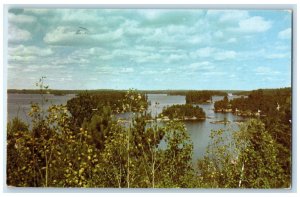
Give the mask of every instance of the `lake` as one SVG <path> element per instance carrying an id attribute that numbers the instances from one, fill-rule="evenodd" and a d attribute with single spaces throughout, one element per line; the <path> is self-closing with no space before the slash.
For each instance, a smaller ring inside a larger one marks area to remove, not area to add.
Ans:
<path id="1" fill-rule="evenodd" d="M 31 107 L 31 103 L 38 103 L 41 107 L 42 101 L 42 96 L 39 94 L 7 94 L 7 112 L 8 110 L 7 117 L 8 121 L 14 119 L 12 118 L 17 117 L 21 119 L 25 122 L 29 124 L 30 124 L 30 117 L 28 116 L 28 112 L 29 112 Z M 49 106 L 54 105 L 66 104 L 68 100 L 75 97 L 75 94 L 69 94 L 61 96 L 58 96 L 50 94 L 44 94 L 45 98 L 49 101 L 44 103 L 44 109 L 47 109 Z"/>
<path id="2" fill-rule="evenodd" d="M 202 107 L 205 112 L 207 117 L 206 120 L 196 121 L 184 121 L 188 132 L 194 145 L 194 150 L 193 159 L 194 165 L 197 160 L 203 156 L 210 141 L 210 137 L 211 130 L 224 129 L 238 129 L 238 125 L 233 121 L 238 121 L 243 120 L 243 117 L 238 116 L 231 113 L 215 113 L 213 109 L 213 103 L 206 104 L 201 104 L 197 106 Z M 35 94 L 8 94 L 8 103 L 7 107 L 8 111 L 8 120 L 12 120 L 14 117 L 18 117 L 29 124 L 30 123 L 30 119 L 27 114 L 29 113 L 31 103 L 37 103 L 41 104 L 41 95 Z M 149 105 L 148 112 L 150 112 L 153 117 L 157 115 L 162 112 L 163 108 L 169 106 L 176 104 L 186 104 L 185 96 L 179 96 L 163 94 L 148 94 L 148 100 L 151 104 Z M 50 105 L 55 104 L 57 105 L 62 104 L 66 104 L 69 99 L 75 97 L 75 94 L 71 94 L 59 96 L 49 94 L 45 95 L 48 100 L 49 101 L 43 105 L 46 110 Z M 214 124 L 210 122 L 221 120 L 223 120 L 226 119 L 232 123 L 224 125 L 225 124 Z M 214 102 L 223 99 L 223 96 L 213 96 L 212 101 Z M 234 98 L 238 98 L 238 96 L 228 96 L 229 100 Z"/>
<path id="3" fill-rule="evenodd" d="M 188 132 L 189 133 L 194 146 L 193 160 L 194 164 L 196 163 L 199 158 L 203 157 L 206 151 L 206 147 L 207 147 L 210 141 L 210 137 L 211 130 L 226 129 L 231 129 L 236 130 L 240 127 L 234 121 L 243 121 L 244 119 L 243 117 L 235 115 L 232 113 L 215 113 L 213 109 L 214 109 L 214 103 L 208 103 L 206 104 L 199 104 L 198 106 L 202 107 L 206 114 L 207 119 L 198 121 L 184 121 Z M 185 96 L 178 96 L 163 94 L 148 94 L 148 99 L 151 103 L 148 110 L 154 116 L 162 112 L 163 108 L 169 106 L 176 104 L 186 104 Z M 222 120 L 226 119 L 232 123 L 224 125 L 225 124 L 214 124 L 210 122 Z M 221 96 L 213 96 L 212 99 L 213 102 L 221 100 L 225 97 Z M 239 98 L 239 96 L 234 95 L 232 96 L 228 96 L 228 99 L 231 100 L 235 98 Z"/>

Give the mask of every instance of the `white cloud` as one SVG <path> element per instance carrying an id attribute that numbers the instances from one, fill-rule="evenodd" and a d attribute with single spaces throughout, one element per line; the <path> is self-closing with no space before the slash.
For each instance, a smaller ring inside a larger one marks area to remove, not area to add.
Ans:
<path id="1" fill-rule="evenodd" d="M 87 50 L 89 51 L 87 51 L 89 55 L 97 55 L 102 54 L 108 52 L 104 49 L 99 47 L 93 47 L 89 49 Z M 82 50 L 79 50 L 81 51 L 77 51 L 80 53 L 82 53 Z"/>
<path id="2" fill-rule="evenodd" d="M 139 56 L 135 58 L 132 59 L 138 63 L 145 63 L 156 62 L 160 60 L 163 60 L 163 56 L 157 53 L 149 53 L 151 54 L 146 54 L 142 56 Z"/>
<path id="3" fill-rule="evenodd" d="M 85 58 L 78 57 L 71 55 L 67 56 L 67 57 L 62 59 L 61 57 L 55 58 L 51 58 L 54 59 L 50 62 L 54 65 L 56 64 L 67 65 L 76 65 L 85 66 L 89 64 L 90 62 L 90 60 Z"/>
<path id="4" fill-rule="evenodd" d="M 140 45 L 136 45 L 135 48 L 136 50 L 141 51 L 148 51 L 152 52 L 155 51 L 155 47 L 151 46 Z"/>
<path id="5" fill-rule="evenodd" d="M 231 74 L 230 76 L 229 74 L 229 78 L 233 79 L 237 77 L 235 74 Z"/>
<path id="6" fill-rule="evenodd" d="M 255 67 L 254 71 L 256 74 L 257 75 L 264 75 L 262 76 L 269 75 L 277 75 L 281 73 L 279 72 L 274 70 L 269 67 L 261 66 L 256 68 Z"/>
<path id="7" fill-rule="evenodd" d="M 264 18 L 257 16 L 246 19 L 239 22 L 240 29 L 241 31 L 252 32 L 262 32 L 266 31 L 271 28 L 271 22 L 269 21 L 264 20 Z"/>
<path id="8" fill-rule="evenodd" d="M 237 39 L 235 38 L 231 38 L 227 40 L 227 43 L 236 43 L 237 41 Z"/>
<path id="9" fill-rule="evenodd" d="M 28 62 L 32 62 L 37 60 L 37 56 L 23 56 L 11 54 L 8 55 L 8 60 L 11 62 L 12 61 L 16 63 L 16 62 L 20 62 L 18 63 L 23 62 L 21 63 Z"/>
<path id="10" fill-rule="evenodd" d="M 184 58 L 183 56 L 175 54 L 169 56 L 169 54 L 166 54 L 166 56 L 162 56 L 159 51 L 155 52 L 155 47 L 141 45 L 137 45 L 137 46 L 130 48 L 132 47 L 121 48 L 108 50 L 103 48 L 98 47 L 94 47 L 87 49 L 79 49 L 73 52 L 68 56 L 72 59 L 74 59 L 79 60 L 80 58 L 90 60 L 90 62 L 95 61 L 103 60 L 108 61 L 112 61 L 116 59 L 125 59 L 130 62 L 128 63 L 130 64 L 141 63 L 147 63 L 159 60 L 167 62 L 173 61 L 174 59 L 178 60 L 180 58 Z"/>
<path id="11" fill-rule="evenodd" d="M 41 15 L 45 15 L 52 11 L 54 11 L 54 9 L 38 9 L 34 8 L 36 9 L 24 9 L 24 13 L 29 14 Z"/>
<path id="12" fill-rule="evenodd" d="M 261 66 L 254 69 L 254 71 L 258 74 L 263 74 L 271 72 L 271 69 L 268 67 L 263 67 Z"/>
<path id="13" fill-rule="evenodd" d="M 203 42 L 203 37 L 202 37 L 198 35 L 196 36 L 192 36 L 188 38 L 187 42 L 193 44 L 201 44 L 199 43 Z"/>
<path id="14" fill-rule="evenodd" d="M 283 30 L 278 33 L 278 38 L 283 39 L 290 39 L 291 37 L 291 28 L 286 28 L 288 29 Z"/>
<path id="15" fill-rule="evenodd" d="M 9 23 L 23 24 L 26 23 L 32 23 L 36 22 L 36 18 L 32 16 L 26 15 L 17 15 L 10 13 L 8 15 L 8 19 Z"/>
<path id="16" fill-rule="evenodd" d="M 29 46 L 19 45 L 15 47 L 13 47 L 8 49 L 8 52 L 10 56 L 21 56 L 19 57 L 28 56 L 48 56 L 53 54 L 53 53 L 52 49 L 48 48 L 42 48 L 34 46 Z"/>
<path id="17" fill-rule="evenodd" d="M 38 71 L 44 73 L 48 73 L 50 69 L 52 71 L 55 69 L 60 69 L 65 68 L 64 66 L 60 65 L 55 65 L 45 64 L 37 65 L 33 64 L 35 65 L 23 65 L 20 69 L 19 67 L 20 71 L 25 72 L 36 72 Z"/>
<path id="18" fill-rule="evenodd" d="M 144 16 L 145 18 L 149 20 L 153 20 L 159 18 L 162 14 L 167 12 L 166 10 L 152 9 L 142 9 L 138 11 L 140 15 Z"/>
<path id="19" fill-rule="evenodd" d="M 224 33 L 221 31 L 216 31 L 214 34 L 215 37 L 218 38 L 223 38 L 224 37 Z"/>
<path id="20" fill-rule="evenodd" d="M 120 28 L 124 29 L 125 34 L 127 34 L 131 36 L 140 36 L 144 35 L 144 36 L 152 34 L 154 30 L 150 28 L 140 28 L 136 26 L 126 25 L 124 25 Z"/>
<path id="21" fill-rule="evenodd" d="M 68 23 L 73 22 L 82 23 L 80 22 L 91 23 L 101 23 L 105 22 L 105 19 L 99 15 L 97 14 L 97 10 L 89 9 L 65 9 L 60 12 L 61 14 L 61 20 Z"/>
<path id="22" fill-rule="evenodd" d="M 228 10 L 226 11 L 222 11 L 222 15 L 220 17 L 219 21 L 222 22 L 226 22 L 237 21 L 243 19 L 245 19 L 249 17 L 248 11 L 242 10 Z"/>
<path id="23" fill-rule="evenodd" d="M 162 69 L 161 74 L 168 74 L 174 72 L 174 70 L 170 68 L 167 68 L 163 70 Z"/>
<path id="24" fill-rule="evenodd" d="M 227 73 L 222 71 L 210 71 L 212 72 L 208 72 L 202 73 L 202 75 L 207 76 L 222 76 L 227 75 Z"/>
<path id="25" fill-rule="evenodd" d="M 214 69 L 216 67 L 213 65 L 211 64 L 213 63 L 206 61 L 202 62 L 198 62 L 192 63 L 188 65 L 182 67 L 183 70 L 201 71 L 205 71 Z"/>
<path id="26" fill-rule="evenodd" d="M 101 66 L 97 66 L 95 69 L 98 74 L 109 75 L 111 75 L 126 74 L 132 73 L 136 70 L 132 67 L 119 67 L 108 65 L 99 65 Z"/>
<path id="27" fill-rule="evenodd" d="M 284 45 L 277 43 L 274 47 L 275 50 L 279 50 L 284 51 L 291 50 L 291 46 L 289 45 Z"/>
<path id="28" fill-rule="evenodd" d="M 216 50 L 215 48 L 209 47 L 203 47 L 205 48 L 201 48 L 195 51 L 196 52 L 191 52 L 190 55 L 192 58 L 202 58 L 209 57 L 213 56 L 213 54 Z"/>
<path id="29" fill-rule="evenodd" d="M 203 44 L 209 42 L 211 35 L 208 33 L 200 33 L 200 29 L 194 26 L 189 27 L 181 25 L 175 25 L 171 24 L 173 25 L 168 25 L 159 27 L 143 28 L 145 27 L 133 28 L 130 32 L 134 30 L 136 38 L 135 42 L 139 44 L 146 45 L 159 46 L 157 47 L 164 46 L 171 46 L 179 48 L 183 46 L 192 45 L 198 45 Z M 128 32 L 128 30 L 124 28 L 124 32 Z"/>
<path id="30" fill-rule="evenodd" d="M 236 57 L 237 53 L 234 51 L 219 51 L 221 52 L 217 52 L 215 55 L 215 59 L 218 60 L 234 59 Z"/>
<path id="31" fill-rule="evenodd" d="M 278 59 L 287 58 L 291 58 L 291 54 L 289 53 L 272 53 L 274 54 L 270 54 L 266 55 L 266 58 L 269 59 Z"/>
<path id="32" fill-rule="evenodd" d="M 115 58 L 115 54 L 111 51 L 109 51 L 103 48 L 99 47 L 91 47 L 93 48 L 85 49 L 79 49 L 71 53 L 68 58 L 74 60 L 82 62 L 80 63 L 86 63 L 90 62 L 89 60 L 97 59 L 98 60 L 110 60 L 114 58 Z M 83 61 L 84 59 L 84 62 Z"/>
<path id="33" fill-rule="evenodd" d="M 43 39 L 47 44 L 56 45 L 65 45 L 70 46 L 75 45 L 73 46 L 80 45 L 80 46 L 89 45 L 98 46 L 102 44 L 106 44 L 121 39 L 121 38 L 123 34 L 123 30 L 121 29 L 115 30 L 117 31 L 103 33 L 101 34 L 92 34 L 88 33 L 84 34 L 76 34 L 77 30 L 72 27 L 60 26 L 48 33 L 47 33 Z"/>
<path id="34" fill-rule="evenodd" d="M 10 25 L 8 29 L 8 41 L 11 42 L 16 43 L 14 42 L 19 42 L 31 40 L 32 37 L 30 32 L 26 30 L 21 29 L 13 25 Z"/>
<path id="35" fill-rule="evenodd" d="M 207 15 L 212 16 L 216 16 L 220 17 L 220 21 L 233 20 L 238 20 L 246 18 L 250 15 L 249 14 L 247 10 L 217 10 L 211 9 L 207 11 Z"/>
<path id="36" fill-rule="evenodd" d="M 130 73 L 134 72 L 134 69 L 131 67 L 123 67 L 118 71 L 121 73 Z"/>
<path id="37" fill-rule="evenodd" d="M 255 60 L 256 59 L 262 59 L 260 58 L 267 59 L 287 59 L 287 60 L 291 58 L 291 53 L 290 53 L 288 48 L 287 48 L 284 50 L 281 49 L 281 47 L 280 46 L 280 51 L 276 46 L 271 47 L 273 48 L 267 48 L 267 51 L 265 48 L 259 49 L 259 48 L 251 50 L 252 51 L 246 51 L 240 52 L 239 58 L 244 60 L 249 59 L 247 60 L 251 59 Z M 279 50 L 280 52 L 277 51 Z"/>
<path id="38" fill-rule="evenodd" d="M 97 73 L 102 74 L 111 74 L 113 72 L 113 68 L 111 66 L 105 65 L 104 66 L 100 65 L 101 66 L 97 66 L 95 69 Z"/>
<path id="39" fill-rule="evenodd" d="M 159 72 L 152 70 L 144 70 L 139 74 L 148 75 L 156 74 Z"/>
<path id="40" fill-rule="evenodd" d="M 185 54 L 173 54 L 169 55 L 166 59 L 165 62 L 169 63 L 174 62 L 183 61 L 181 60 L 185 60 L 189 57 Z"/>
<path id="41" fill-rule="evenodd" d="M 46 79 L 50 81 L 59 82 L 66 82 L 66 81 L 70 82 L 74 80 L 73 75 L 71 74 L 66 74 L 59 76 L 60 75 L 55 75 L 47 77 Z M 89 79 L 84 79 L 87 80 Z"/>
<path id="42" fill-rule="evenodd" d="M 270 29 L 272 25 L 271 21 L 266 21 L 263 17 L 257 16 L 253 16 L 255 17 L 248 18 L 240 21 L 239 23 L 239 27 L 237 28 L 232 28 L 231 30 L 243 33 L 257 33 L 264 32 Z"/>
<path id="43" fill-rule="evenodd" d="M 237 53 L 235 51 L 229 50 L 225 50 L 216 48 L 208 47 L 204 47 L 206 48 L 201 48 L 195 51 L 190 53 L 190 57 L 194 59 L 201 58 L 212 58 L 216 60 L 221 60 L 232 59 L 236 57 Z"/>

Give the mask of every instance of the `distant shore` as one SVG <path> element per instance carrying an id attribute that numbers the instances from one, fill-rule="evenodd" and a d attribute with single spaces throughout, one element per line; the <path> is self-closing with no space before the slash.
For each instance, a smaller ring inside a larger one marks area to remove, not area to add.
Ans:
<path id="1" fill-rule="evenodd" d="M 146 122 L 155 122 L 153 121 L 162 122 L 177 121 L 202 121 L 206 119 L 207 118 L 198 118 L 194 117 L 190 118 L 189 117 L 181 118 L 176 118 L 172 119 L 165 117 L 161 118 L 159 118 L 147 119 Z M 129 120 L 123 119 L 118 119 L 118 122 L 130 122 Z"/>

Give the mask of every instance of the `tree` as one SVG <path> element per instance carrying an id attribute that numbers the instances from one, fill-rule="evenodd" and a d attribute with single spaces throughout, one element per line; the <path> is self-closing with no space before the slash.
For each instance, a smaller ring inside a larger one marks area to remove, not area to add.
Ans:
<path id="1" fill-rule="evenodd" d="M 29 134 L 29 129 L 28 125 L 27 125 L 17 118 L 14 118 L 12 121 L 8 122 L 7 127 L 7 181 L 7 185 L 26 186 L 28 186 L 28 183 L 27 174 L 25 170 L 26 166 L 20 166 L 21 163 L 24 164 L 24 158 L 20 156 L 20 148 L 22 149 L 22 145 L 21 148 L 20 145 L 26 142 L 27 137 Z M 23 150 L 27 152 L 27 149 Z M 16 170 L 19 169 L 21 170 Z"/>
<path id="2" fill-rule="evenodd" d="M 181 187 L 185 188 L 190 187 L 196 187 L 193 184 L 194 176 L 194 172 L 192 164 L 192 159 L 193 145 L 188 134 L 182 122 L 175 122 L 171 121 L 166 125 L 165 130 L 165 136 L 163 140 L 166 147 L 159 150 L 158 154 L 160 159 L 159 161 L 159 171 L 157 181 L 157 187 L 168 188 Z"/>
<path id="3" fill-rule="evenodd" d="M 104 148 L 105 144 L 105 140 L 111 132 L 113 128 L 112 124 L 116 124 L 116 123 L 111 117 L 111 110 L 109 106 L 104 106 L 101 111 L 98 112 L 93 115 L 90 121 L 85 120 L 82 125 L 83 129 L 88 131 L 88 132 L 92 137 L 91 142 L 94 143 L 97 148 L 101 150 Z"/>
<path id="4" fill-rule="evenodd" d="M 279 152 L 278 145 L 265 128 L 264 124 L 260 121 L 255 119 L 251 119 L 238 131 L 232 133 L 233 139 L 230 143 L 226 143 L 227 140 L 223 139 L 225 133 L 221 130 L 213 132 L 212 133 L 213 144 L 209 148 L 208 152 L 205 158 L 199 161 L 199 169 L 201 173 L 200 178 L 204 187 L 223 187 L 236 188 L 240 187 L 247 188 L 276 188 L 289 187 L 289 183 L 285 178 L 285 173 L 278 158 Z"/>
<path id="5" fill-rule="evenodd" d="M 93 115 L 93 109 L 97 108 L 96 107 L 96 103 L 95 101 L 89 93 L 85 92 L 85 93 L 80 94 L 76 97 L 68 101 L 67 102 L 67 107 L 69 111 L 72 115 L 72 120 L 75 126 L 80 127 L 81 125 L 84 121 L 85 120 L 89 121 Z"/>
<path id="6" fill-rule="evenodd" d="M 201 119 L 205 118 L 205 113 L 202 108 L 201 108 L 198 106 L 194 106 L 190 104 L 185 104 L 183 105 L 173 105 L 169 107 L 163 109 L 161 116 L 167 116 L 171 119 L 180 119 L 184 120 L 186 118 L 194 118 Z"/>

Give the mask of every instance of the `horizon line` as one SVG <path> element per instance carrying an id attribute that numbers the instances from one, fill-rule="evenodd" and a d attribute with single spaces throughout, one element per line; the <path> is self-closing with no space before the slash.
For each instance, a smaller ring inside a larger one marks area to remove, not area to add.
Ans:
<path id="1" fill-rule="evenodd" d="M 263 88 L 245 89 L 139 89 L 135 88 L 121 89 L 101 88 L 103 89 L 47 89 L 47 90 L 70 91 L 89 91 L 106 90 L 110 90 L 125 91 L 130 90 L 147 91 L 229 91 L 227 90 L 236 91 L 248 91 L 262 89 L 266 90 L 267 89 L 279 89 L 288 88 L 292 88 L 292 86 L 285 86 L 285 87 L 267 88 Z M 7 92 L 9 90 L 21 90 L 19 91 L 26 90 L 41 90 L 39 89 L 25 89 L 11 88 L 7 88 Z"/>

